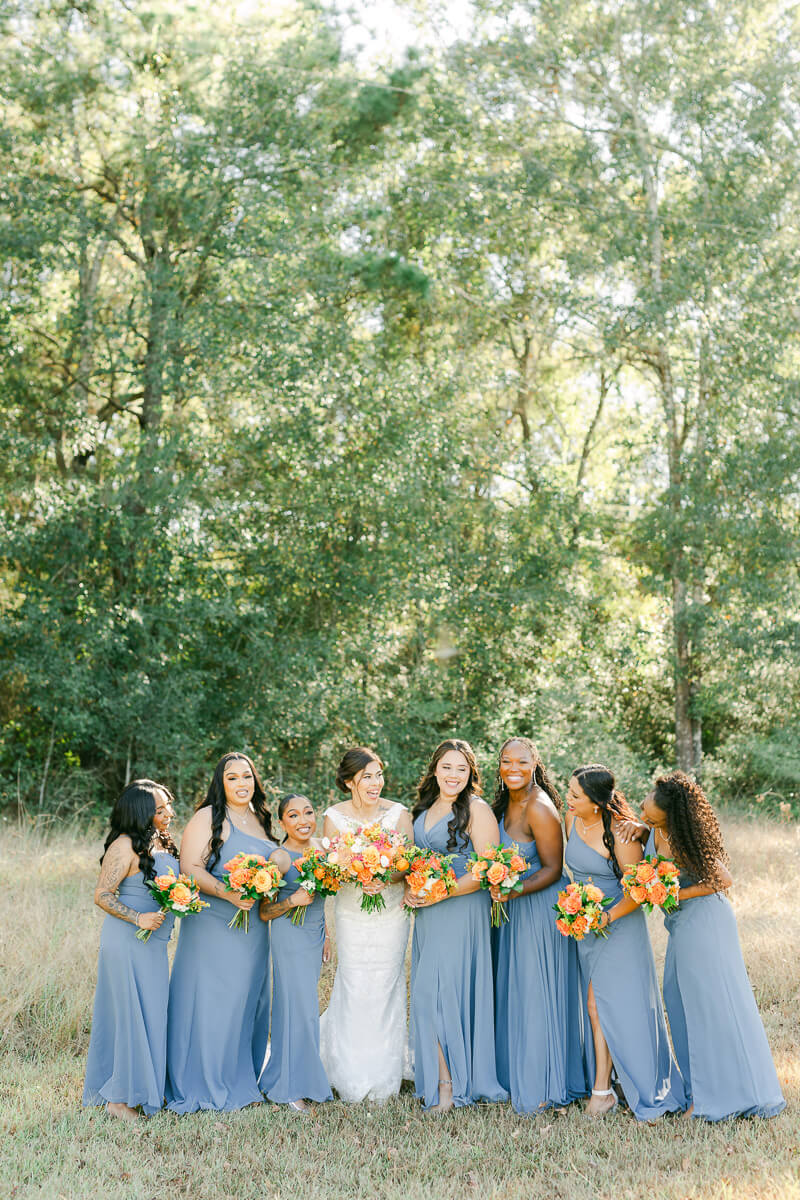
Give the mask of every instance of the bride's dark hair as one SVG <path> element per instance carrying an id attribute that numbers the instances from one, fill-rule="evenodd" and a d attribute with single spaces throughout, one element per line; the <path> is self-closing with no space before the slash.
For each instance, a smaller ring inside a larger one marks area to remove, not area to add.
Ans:
<path id="1" fill-rule="evenodd" d="M 224 774 L 227 764 L 233 760 L 241 760 L 246 762 L 252 771 L 254 782 L 254 792 L 252 802 L 255 813 L 268 838 L 274 841 L 271 822 L 271 816 L 266 804 L 266 793 L 252 760 L 246 754 L 239 752 L 232 752 L 223 756 L 217 764 L 206 797 L 197 806 L 196 811 L 210 806 L 212 827 L 209 856 L 206 865 L 207 870 L 211 871 L 220 858 L 223 843 L 222 829 L 225 818 L 226 805 L 224 785 Z"/>
<path id="2" fill-rule="evenodd" d="M 469 743 L 461 739 L 454 738 L 445 740 L 436 749 L 417 788 L 417 798 L 412 811 L 412 821 L 428 810 L 438 798 L 439 788 L 435 773 L 438 763 L 447 752 L 454 751 L 462 754 L 468 763 L 470 773 L 465 785 L 456 798 L 452 808 L 453 816 L 448 825 L 447 851 L 463 849 L 468 840 L 468 828 L 470 817 L 470 803 L 472 796 L 483 796 L 479 770 L 474 753 Z"/>

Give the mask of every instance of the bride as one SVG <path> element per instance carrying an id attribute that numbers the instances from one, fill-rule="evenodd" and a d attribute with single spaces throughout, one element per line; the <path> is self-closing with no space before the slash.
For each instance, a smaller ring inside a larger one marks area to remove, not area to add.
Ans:
<path id="1" fill-rule="evenodd" d="M 372 893 L 383 892 L 386 907 L 378 913 L 361 912 L 362 889 L 354 884 L 343 884 L 334 901 L 338 963 L 329 1005 L 320 1020 L 320 1051 L 329 1081 L 343 1101 L 356 1102 L 366 1099 L 381 1101 L 399 1092 L 407 1054 L 407 1013 L 405 959 L 410 924 L 402 909 L 403 885 L 400 876 L 388 885 L 375 881 L 362 890 Z M 383 765 L 374 752 L 359 746 L 347 751 L 339 764 L 335 783 L 349 798 L 328 808 L 324 815 L 324 835 L 331 838 L 340 833 L 377 823 L 414 841 L 410 815 L 403 805 L 382 799 Z"/>

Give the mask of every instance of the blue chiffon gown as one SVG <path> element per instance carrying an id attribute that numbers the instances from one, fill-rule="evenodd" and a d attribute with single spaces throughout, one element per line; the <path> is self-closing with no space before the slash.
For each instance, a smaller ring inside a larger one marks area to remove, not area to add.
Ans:
<path id="1" fill-rule="evenodd" d="M 669 935 L 665 961 L 663 991 L 675 1054 L 685 1082 L 694 1117 L 715 1121 L 738 1116 L 773 1117 L 786 1107 L 771 1054 L 741 952 L 735 916 L 729 900 L 721 893 L 686 900 L 663 918 Z M 697 881 L 681 871 L 680 887 L 693 886 Z M 657 853 L 652 832 L 645 853 L 649 855 Z"/>
<path id="2" fill-rule="evenodd" d="M 259 1086 L 270 1101 L 281 1103 L 302 1099 L 325 1101 L 334 1098 L 320 1056 L 320 1032 L 318 988 L 325 934 L 324 896 L 316 895 L 310 905 L 298 910 L 305 914 L 303 924 L 292 924 L 294 909 L 270 922 L 273 983 L 270 1052 Z M 298 872 L 293 864 L 284 875 L 285 886 L 278 899 L 287 900 L 297 889 Z M 300 853 L 286 850 L 292 859 L 300 858 Z"/>
<path id="3" fill-rule="evenodd" d="M 441 1046 L 452 1080 L 454 1106 L 466 1107 L 478 1100 L 507 1101 L 508 1094 L 498 1081 L 495 1058 L 493 985 L 490 928 L 490 898 L 487 891 L 477 891 L 416 910 L 413 936 L 410 1015 L 413 1040 L 416 1093 L 427 1110 L 439 1100 L 439 1063 L 437 1046 Z M 449 813 L 426 832 L 424 825 L 426 813 L 419 814 L 414 824 L 415 845 L 447 854 Z M 473 850 L 472 841 L 464 838 L 451 866 L 459 878 L 467 872 L 467 857 Z"/>
<path id="4" fill-rule="evenodd" d="M 146 943 L 138 939 L 136 926 L 108 913 L 102 925 L 92 1026 L 82 1105 L 95 1106 L 111 1102 L 139 1106 L 149 1115 L 161 1109 L 164 1102 L 167 1041 L 167 1009 L 169 982 L 167 947 L 175 918 L 169 913 L 160 928 L 152 931 Z M 119 900 L 138 912 L 156 912 L 160 906 L 144 882 L 141 871 L 121 881 L 118 891 Z M 180 866 L 174 856 L 161 850 L 153 855 L 156 876 L 171 869 L 178 875 Z"/>
<path id="5" fill-rule="evenodd" d="M 263 1100 L 258 1084 L 266 1052 L 270 1012 L 269 983 L 270 932 L 268 924 L 259 919 L 257 903 L 250 911 L 249 931 L 227 927 L 238 910 L 228 900 L 206 895 L 209 906 L 183 925 L 174 960 L 169 996 L 166 1098 L 169 1109 L 180 1114 L 200 1109 L 235 1110 Z M 277 846 L 271 841 L 247 835 L 231 824 L 230 833 L 210 874 L 221 880 L 225 863 L 240 852 L 268 857 Z"/>
<path id="6" fill-rule="evenodd" d="M 682 1079 L 671 1053 L 664 1014 L 644 912 L 640 909 L 607 926 L 608 939 L 590 934 L 577 944 L 585 999 L 592 982 L 600 1024 L 628 1105 L 637 1119 L 645 1121 L 687 1108 Z M 576 882 L 591 881 L 616 903 L 622 897 L 622 888 L 611 867 L 609 860 L 584 842 L 573 827 L 566 848 L 566 864 Z M 588 1035 L 586 1045 L 593 1075 L 594 1069 L 593 1039 Z"/>
<path id="7" fill-rule="evenodd" d="M 492 931 L 495 969 L 496 1060 L 498 1081 L 509 1091 L 515 1112 L 526 1115 L 565 1105 L 589 1092 L 592 1086 L 585 1069 L 583 1010 L 576 943 L 557 931 L 553 909 L 559 891 L 570 881 L 565 877 L 539 891 L 511 899 L 505 904 L 509 922 Z M 522 879 L 528 878 L 542 868 L 535 842 L 516 842 L 528 865 Z M 508 846 L 515 842 L 500 820 L 501 843 Z"/>

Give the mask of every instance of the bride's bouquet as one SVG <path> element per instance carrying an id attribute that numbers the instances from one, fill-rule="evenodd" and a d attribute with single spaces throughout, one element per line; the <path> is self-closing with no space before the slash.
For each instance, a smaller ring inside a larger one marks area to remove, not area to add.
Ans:
<path id="1" fill-rule="evenodd" d="M 342 832 L 329 841 L 330 850 L 326 861 L 341 870 L 343 879 L 363 887 L 377 881 L 388 884 L 394 872 L 407 870 L 409 864 L 406 855 L 406 839 L 395 831 L 384 829 L 379 823 L 359 828 L 354 832 Z M 361 903 L 361 910 L 365 912 L 378 912 L 385 909 L 385 901 L 381 894 L 369 894 L 364 892 Z M 323 847 L 327 848 L 328 839 L 323 839 Z"/>

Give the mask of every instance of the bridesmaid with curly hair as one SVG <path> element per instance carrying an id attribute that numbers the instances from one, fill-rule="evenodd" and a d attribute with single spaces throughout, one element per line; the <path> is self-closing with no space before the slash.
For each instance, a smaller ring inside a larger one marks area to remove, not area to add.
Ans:
<path id="1" fill-rule="evenodd" d="M 127 1121 L 139 1119 L 138 1107 L 148 1116 L 163 1106 L 166 1062 L 169 971 L 167 945 L 175 917 L 164 913 L 147 885 L 156 875 L 178 870 L 177 850 L 168 833 L 173 813 L 173 797 L 167 788 L 146 778 L 129 783 L 113 806 L 94 901 L 107 914 L 102 927 L 92 1028 L 83 1098 L 84 1106 L 105 1105 L 107 1113 Z M 137 929 L 151 932 L 147 941 L 137 939 Z"/>
<path id="2" fill-rule="evenodd" d="M 248 931 L 228 926 L 237 909 L 249 911 L 255 902 L 225 888 L 223 880 L 224 864 L 241 851 L 267 859 L 276 848 L 264 788 L 251 760 L 242 753 L 229 753 L 218 762 L 207 795 L 187 825 L 181 845 L 181 870 L 195 877 L 210 906 L 182 927 L 170 981 L 166 1096 L 169 1109 L 182 1114 L 200 1109 L 235 1110 L 263 1100 L 257 1083 L 265 1059 L 269 1025 L 269 927 L 259 920 L 250 920 Z"/>
<path id="3" fill-rule="evenodd" d="M 680 869 L 679 908 L 663 916 L 669 936 L 665 964 L 663 990 L 675 1052 L 692 1104 L 691 1115 L 711 1121 L 744 1116 L 773 1117 L 782 1111 L 785 1105 L 770 1050 L 742 956 L 734 912 L 724 892 L 732 883 L 718 820 L 701 786 L 680 771 L 658 778 L 641 811 L 651 830 L 645 853 L 670 857 Z"/>

